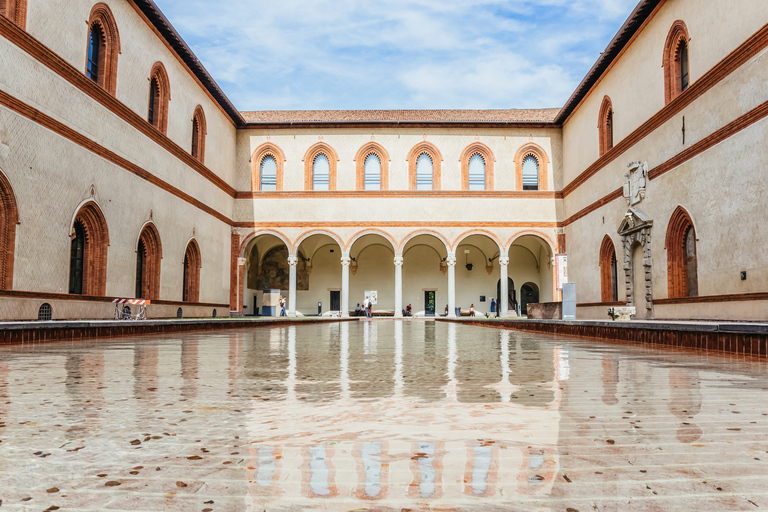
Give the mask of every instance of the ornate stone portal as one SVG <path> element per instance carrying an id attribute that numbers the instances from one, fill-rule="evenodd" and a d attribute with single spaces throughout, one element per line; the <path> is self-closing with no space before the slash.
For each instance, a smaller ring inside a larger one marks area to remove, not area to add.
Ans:
<path id="1" fill-rule="evenodd" d="M 653 319 L 652 257 L 651 248 L 653 221 L 643 212 L 635 206 L 643 201 L 646 195 L 646 186 L 648 182 L 648 163 L 634 162 L 629 165 L 630 171 L 625 175 L 624 196 L 629 208 L 618 230 L 618 234 L 622 236 L 623 256 L 623 268 L 625 272 L 625 281 L 627 305 L 637 307 L 637 296 L 644 290 L 635 290 L 635 271 L 632 251 L 636 245 L 640 245 L 643 251 L 643 265 L 646 311 L 637 311 L 636 318 L 641 319 Z"/>

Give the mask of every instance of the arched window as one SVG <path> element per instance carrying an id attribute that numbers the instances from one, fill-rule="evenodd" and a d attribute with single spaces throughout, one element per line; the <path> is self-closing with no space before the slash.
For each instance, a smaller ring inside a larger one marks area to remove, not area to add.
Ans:
<path id="1" fill-rule="evenodd" d="M 475 190 L 482 191 L 486 189 L 485 177 L 486 173 L 486 169 L 485 161 L 480 154 L 475 154 L 469 159 L 468 172 L 468 189 L 471 191 Z"/>
<path id="2" fill-rule="evenodd" d="M 364 165 L 364 190 L 381 190 L 381 162 L 378 156 L 372 153 L 366 157 Z"/>
<path id="3" fill-rule="evenodd" d="M 600 157 L 610 150 L 613 146 L 614 142 L 613 113 L 612 104 L 610 99 L 607 95 L 603 101 L 600 111 L 598 127 L 599 131 L 599 151 Z"/>
<path id="4" fill-rule="evenodd" d="M 697 264 L 696 233 L 690 216 L 684 208 L 678 207 L 671 217 L 667 231 L 666 244 L 667 253 L 668 291 L 669 298 L 698 297 Z"/>
<path id="5" fill-rule="evenodd" d="M 618 301 L 618 272 L 616 254 L 614 244 L 610 237 L 606 235 L 602 243 L 600 251 L 601 289 L 601 302 L 614 302 Z"/>
<path id="6" fill-rule="evenodd" d="M 0 14 L 1 14 L 19 27 L 25 29 L 27 6 L 27 0 L 0 0 Z"/>
<path id="7" fill-rule="evenodd" d="M 330 162 L 328 158 L 325 154 L 321 153 L 315 157 L 313 164 L 312 181 L 312 190 L 323 191 L 328 191 L 330 188 Z"/>
<path id="8" fill-rule="evenodd" d="M 473 190 L 478 191 L 489 190 L 493 190 L 493 173 L 494 155 L 489 147 L 479 142 L 474 142 L 464 149 L 460 158 L 461 165 L 462 185 L 462 190 Z"/>
<path id="9" fill-rule="evenodd" d="M 260 167 L 260 190 L 265 191 L 277 191 L 277 161 L 273 155 L 267 155 L 262 159 Z"/>
<path id="10" fill-rule="evenodd" d="M 283 187 L 283 165 L 285 157 L 281 149 L 277 146 L 269 142 L 267 142 L 258 147 L 251 156 L 252 176 L 252 191 L 281 191 Z"/>
<path id="11" fill-rule="evenodd" d="M 442 156 L 437 148 L 431 143 L 425 141 L 418 144 L 412 148 L 408 158 L 409 166 L 409 184 L 410 190 L 440 190 Z"/>
<path id="12" fill-rule="evenodd" d="M 93 296 L 104 296 L 106 292 L 106 280 L 107 252 L 109 241 L 106 222 L 100 208 L 93 202 L 88 202 L 80 209 L 73 222 L 71 236 L 69 293 Z"/>
<path id="13" fill-rule="evenodd" d="M 10 183 L 2 172 L 0 172 L 0 290 L 11 290 L 13 287 L 13 275 L 15 244 L 16 227 L 18 222 L 18 213 L 17 204 Z"/>
<path id="14" fill-rule="evenodd" d="M 192 120 L 192 139 L 191 152 L 192 156 L 202 163 L 204 163 L 205 153 L 205 141 L 207 133 L 207 128 L 205 115 L 202 107 L 198 105 L 195 110 Z"/>
<path id="15" fill-rule="evenodd" d="M 154 225 L 150 223 L 145 226 L 140 235 L 137 246 L 136 281 L 136 298 L 140 298 L 154 300 L 159 298 L 160 274 L 160 267 L 162 255 L 162 249 L 158 232 Z"/>
<path id="16" fill-rule="evenodd" d="M 120 41 L 116 23 L 109 7 L 103 3 L 97 3 L 91 10 L 89 21 L 89 31 L 86 58 L 86 76 L 113 95 L 116 93 L 117 68 L 117 62 L 120 49 Z"/>
<path id="17" fill-rule="evenodd" d="M 515 156 L 516 170 L 516 181 L 518 190 L 528 191 L 547 190 L 547 171 L 549 160 L 546 152 L 541 147 L 534 143 L 528 143 L 519 149 Z"/>
<path id="18" fill-rule="evenodd" d="M 689 37 L 687 27 L 683 21 L 678 20 L 672 25 L 665 44 L 663 61 L 665 86 L 665 102 L 669 103 L 685 90 L 687 89 L 690 83 L 689 56 Z"/>
<path id="19" fill-rule="evenodd" d="M 167 74 L 162 63 L 158 62 L 153 67 L 150 76 L 149 101 L 148 104 L 148 122 L 157 129 L 164 134 L 167 132 L 168 114 L 168 104 L 170 100 L 170 88 Z"/>
<path id="20" fill-rule="evenodd" d="M 191 240 L 186 249 L 183 264 L 183 302 L 199 302 L 199 290 L 200 278 L 201 258 L 199 248 L 195 240 Z"/>

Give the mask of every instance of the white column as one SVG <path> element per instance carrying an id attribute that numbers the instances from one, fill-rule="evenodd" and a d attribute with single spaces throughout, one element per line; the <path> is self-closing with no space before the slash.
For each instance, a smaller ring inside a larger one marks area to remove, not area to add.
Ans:
<path id="1" fill-rule="evenodd" d="M 509 305 L 508 296 L 508 271 L 509 257 L 505 256 L 499 257 L 500 273 L 500 296 L 497 304 L 500 311 L 500 317 L 507 318 Z"/>
<path id="2" fill-rule="evenodd" d="M 296 316 L 296 289 L 298 257 L 294 256 L 288 257 L 289 269 L 289 286 L 288 309 L 286 314 L 290 317 Z"/>
<path id="3" fill-rule="evenodd" d="M 394 318 L 402 318 L 403 303 L 402 302 L 402 268 L 404 260 L 403 256 L 397 256 L 394 258 L 395 272 L 395 305 Z"/>
<path id="4" fill-rule="evenodd" d="M 448 268 L 448 304 L 449 308 L 448 315 L 449 318 L 456 318 L 455 309 L 455 272 L 456 258 L 453 256 L 449 256 L 446 261 Z"/>
<path id="5" fill-rule="evenodd" d="M 342 279 L 341 302 L 341 318 L 349 318 L 349 274 L 351 259 L 348 255 L 341 258 L 342 270 Z"/>

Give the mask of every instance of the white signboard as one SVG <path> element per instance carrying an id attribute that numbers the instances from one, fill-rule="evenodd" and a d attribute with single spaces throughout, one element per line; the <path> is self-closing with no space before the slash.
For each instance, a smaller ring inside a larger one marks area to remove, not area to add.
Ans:
<path id="1" fill-rule="evenodd" d="M 367 296 L 373 305 L 377 305 L 377 291 L 365 291 L 365 296 L 366 298 Z"/>
<path id="2" fill-rule="evenodd" d="M 556 261 L 556 265 L 557 285 L 555 289 L 562 290 L 562 285 L 568 283 L 567 260 L 567 254 L 557 254 L 555 257 Z"/>

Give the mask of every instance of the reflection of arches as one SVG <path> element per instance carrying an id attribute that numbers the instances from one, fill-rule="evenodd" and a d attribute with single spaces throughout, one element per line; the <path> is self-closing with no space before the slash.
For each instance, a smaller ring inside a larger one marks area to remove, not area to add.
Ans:
<path id="1" fill-rule="evenodd" d="M 508 303 L 507 301 L 509 311 L 517 311 L 517 304 L 516 293 L 513 280 L 508 277 Z M 498 304 L 501 305 L 501 278 L 497 282 L 497 288 L 496 297 L 499 299 Z"/>
<path id="2" fill-rule="evenodd" d="M 189 243 L 185 252 L 183 263 L 183 289 L 182 298 L 183 302 L 199 302 L 200 268 L 201 270 L 201 256 L 198 244 L 193 238 Z"/>
<path id="3" fill-rule="evenodd" d="M 696 235 L 693 223 L 689 214 L 682 206 L 678 206 L 672 215 L 668 227 L 666 240 L 668 278 L 668 298 L 690 297 L 698 295 L 696 243 Z"/>
<path id="4" fill-rule="evenodd" d="M 162 249 L 159 234 L 154 224 L 150 222 L 145 225 L 139 237 L 137 248 L 136 289 L 136 297 L 139 298 L 154 300 L 159 298 L 160 277 L 160 270 L 162 255 Z"/>
<path id="5" fill-rule="evenodd" d="M 0 289 L 5 290 L 11 290 L 13 287 L 13 275 L 15 244 L 16 226 L 18 222 L 18 213 L 17 204 L 10 183 L 3 173 L 0 171 Z"/>
<path id="6" fill-rule="evenodd" d="M 107 251 L 109 243 L 108 231 L 106 221 L 101 210 L 94 201 L 88 201 L 80 209 L 74 219 L 71 230 L 72 246 L 70 256 L 70 293 L 98 296 L 103 296 L 106 292 L 106 279 Z"/>
<path id="7" fill-rule="evenodd" d="M 539 303 L 539 290 L 538 286 L 533 283 L 529 282 L 524 284 L 521 288 L 521 295 L 520 299 L 521 305 L 521 314 L 526 315 L 527 313 L 527 305 L 532 304 Z"/>
<path id="8" fill-rule="evenodd" d="M 618 285 L 617 262 L 615 248 L 612 239 L 607 234 L 603 240 L 600 250 L 599 260 L 601 280 L 601 302 L 614 302 L 618 301 Z"/>

